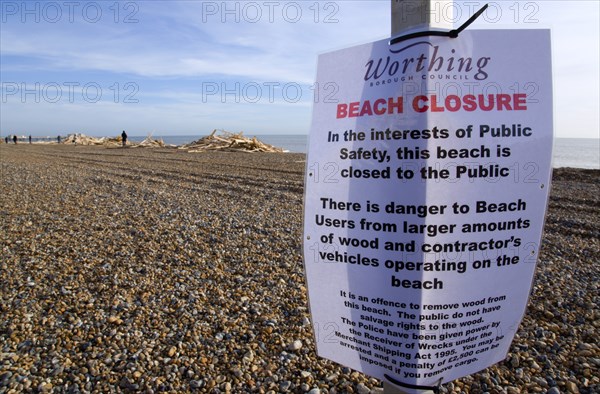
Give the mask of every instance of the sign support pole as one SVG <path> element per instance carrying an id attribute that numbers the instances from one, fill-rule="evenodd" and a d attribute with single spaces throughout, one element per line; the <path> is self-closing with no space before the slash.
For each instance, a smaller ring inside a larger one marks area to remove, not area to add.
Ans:
<path id="1" fill-rule="evenodd" d="M 391 38 L 404 33 L 408 33 L 416 31 L 420 31 L 440 29 L 449 30 L 453 29 L 454 11 L 452 0 L 391 0 Z"/>
<path id="2" fill-rule="evenodd" d="M 453 27 L 453 0 L 391 0 L 391 38 L 406 33 L 417 31 L 437 29 L 442 29 L 451 30 Z M 384 394 L 405 394 L 409 393 L 405 389 L 384 380 L 383 390 Z M 420 394 L 434 394 L 433 390 L 422 390 Z"/>

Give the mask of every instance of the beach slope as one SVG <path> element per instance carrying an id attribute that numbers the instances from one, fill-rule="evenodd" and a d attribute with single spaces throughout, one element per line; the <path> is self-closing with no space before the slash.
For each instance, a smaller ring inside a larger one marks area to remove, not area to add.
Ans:
<path id="1" fill-rule="evenodd" d="M 381 382 L 317 357 L 310 322 L 301 251 L 305 155 L 301 154 L 187 153 L 172 149 L 108 149 L 101 147 L 17 144 L 0 146 L 0 392 L 236 392 L 289 392 L 364 393 L 381 386 Z M 542 248 L 529 308 L 506 360 L 479 373 L 445 385 L 445 392 L 484 393 L 600 393 L 600 352 L 598 346 L 600 315 L 598 295 L 600 248 L 600 170 L 555 169 Z M 332 335 L 329 327 L 321 327 L 317 335 Z"/>

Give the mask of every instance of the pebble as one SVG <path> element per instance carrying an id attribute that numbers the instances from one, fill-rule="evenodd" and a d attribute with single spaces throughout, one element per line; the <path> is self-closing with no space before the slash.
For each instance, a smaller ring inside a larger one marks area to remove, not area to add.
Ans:
<path id="1" fill-rule="evenodd" d="M 302 347 L 302 341 L 300 340 L 296 340 L 294 341 L 288 345 L 288 350 L 292 351 L 296 351 L 301 349 Z"/>
<path id="2" fill-rule="evenodd" d="M 363 383 L 359 383 L 356 388 L 358 394 L 369 394 L 371 390 Z"/>
<path id="3" fill-rule="evenodd" d="M 0 146 L 0 273 L 0 392 L 194 392 L 327 393 L 380 393 L 382 382 L 317 356 L 310 320 L 301 251 L 304 168 L 304 154 L 185 153 L 172 149 L 111 149 L 77 146 Z M 600 171 L 560 169 L 554 171 L 545 232 L 528 309 L 506 360 L 473 375 L 443 384 L 442 393 L 600 393 L 599 309 L 597 299 L 600 247 Z"/>
<path id="4" fill-rule="evenodd" d="M 573 381 L 569 381 L 567 382 L 566 383 L 566 388 L 569 393 L 572 393 L 577 394 L 580 392 L 576 384 L 577 383 L 571 382 Z"/>
<path id="5" fill-rule="evenodd" d="M 287 381 L 280 382 L 279 386 L 281 391 L 286 392 L 291 388 L 292 384 L 291 382 L 286 380 Z"/>

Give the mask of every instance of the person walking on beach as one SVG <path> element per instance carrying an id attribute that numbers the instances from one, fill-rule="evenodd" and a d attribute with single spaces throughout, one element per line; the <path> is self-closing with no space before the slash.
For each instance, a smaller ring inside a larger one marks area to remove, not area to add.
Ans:
<path id="1" fill-rule="evenodd" d="M 18 139 L 16 135 L 13 135 L 13 140 L 14 144 L 17 144 L 17 139 Z"/>
<path id="2" fill-rule="evenodd" d="M 126 146 L 127 136 L 126 131 L 125 133 L 124 129 L 121 135 L 122 139 L 122 146 L 124 147 Z"/>
<path id="3" fill-rule="evenodd" d="M 5 136 L 5 143 L 8 144 L 9 142 L 9 140 L 8 136 Z"/>
<path id="4" fill-rule="evenodd" d="M 28 138 L 29 138 L 29 143 L 32 144 L 32 137 L 30 134 Z"/>
<path id="5" fill-rule="evenodd" d="M 57 143 L 60 144 L 61 142 L 61 137 L 59 134 L 57 138 Z"/>

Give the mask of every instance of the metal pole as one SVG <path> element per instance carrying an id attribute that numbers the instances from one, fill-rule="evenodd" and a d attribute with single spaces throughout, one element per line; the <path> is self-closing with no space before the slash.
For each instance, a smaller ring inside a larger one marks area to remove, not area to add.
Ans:
<path id="1" fill-rule="evenodd" d="M 391 0 L 391 38 L 408 32 L 438 29 L 450 30 L 453 28 L 454 12 L 454 5 L 452 0 Z"/>
<path id="2" fill-rule="evenodd" d="M 391 0 L 391 37 L 393 37 L 412 32 L 439 29 L 450 30 L 453 28 L 454 10 L 453 0 Z M 384 380 L 383 390 L 384 394 L 408 394 L 412 393 L 427 394 L 433 394 L 432 390 L 408 390 L 397 386 Z"/>

